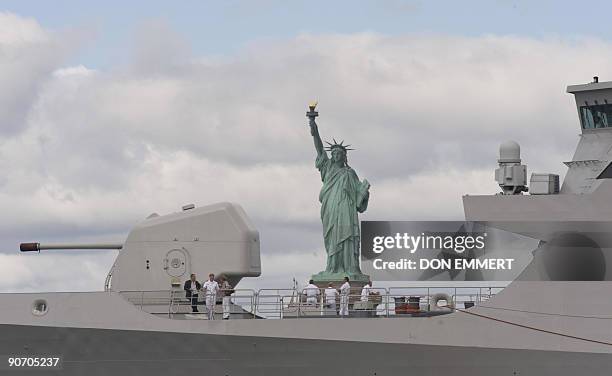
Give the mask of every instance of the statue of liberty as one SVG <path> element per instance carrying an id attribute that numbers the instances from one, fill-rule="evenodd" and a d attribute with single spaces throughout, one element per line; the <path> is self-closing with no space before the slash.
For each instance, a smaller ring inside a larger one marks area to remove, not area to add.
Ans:
<path id="1" fill-rule="evenodd" d="M 321 204 L 321 217 L 325 247 L 327 254 L 327 265 L 325 270 L 313 276 L 316 281 L 340 281 L 344 276 L 348 276 L 352 281 L 367 281 L 368 277 L 362 274 L 359 264 L 360 228 L 358 213 L 362 213 L 367 209 L 370 183 L 365 179 L 361 182 L 356 173 L 347 163 L 347 151 L 351 150 L 343 141 L 338 143 L 334 140 L 333 144 L 328 142 L 328 147 L 324 146 L 319 133 L 315 118 L 319 114 L 315 111 L 316 103 L 308 105 L 310 110 L 307 115 L 317 154 L 315 165 L 320 172 L 323 184 L 319 196 Z"/>

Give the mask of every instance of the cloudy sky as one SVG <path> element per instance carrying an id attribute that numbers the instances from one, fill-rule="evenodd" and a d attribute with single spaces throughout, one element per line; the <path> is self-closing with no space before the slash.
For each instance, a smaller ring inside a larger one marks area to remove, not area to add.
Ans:
<path id="1" fill-rule="evenodd" d="M 594 74 L 612 80 L 612 27 L 607 17 L 612 7 L 604 2 L 592 2 L 587 7 L 550 1 L 436 2 L 392 0 L 355 2 L 284 1 L 266 0 L 265 1 L 181 2 L 179 6 L 163 2 L 70 2 L 0 1 L 0 291 L 101 290 L 115 252 L 18 254 L 18 244 L 23 241 L 123 241 L 132 226 L 154 211 L 161 214 L 177 211 L 182 205 L 233 201 L 241 203 L 261 233 L 264 281 L 289 285 L 292 277 L 302 280 L 323 267 L 325 257 L 320 231 L 318 196 L 321 182 L 314 165 L 315 153 L 304 114 L 308 101 L 319 99 L 319 125 L 323 139 L 344 139 L 358 149 L 349 154 L 349 164 L 372 183 L 370 206 L 362 220 L 462 219 L 461 194 L 489 194 L 497 191 L 493 176 L 499 143 L 508 139 L 519 141 L 529 171 L 566 173 L 562 162 L 571 159 L 579 131 L 573 98 L 565 92 L 565 85 L 589 82 Z"/>

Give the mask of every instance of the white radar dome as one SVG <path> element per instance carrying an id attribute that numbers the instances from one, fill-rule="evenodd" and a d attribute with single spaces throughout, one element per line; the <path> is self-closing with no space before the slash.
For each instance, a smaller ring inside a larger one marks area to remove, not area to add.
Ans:
<path id="1" fill-rule="evenodd" d="M 520 147 L 518 143 L 514 141 L 506 141 L 500 145 L 499 152 L 499 158 L 498 163 L 521 163 L 520 154 Z"/>

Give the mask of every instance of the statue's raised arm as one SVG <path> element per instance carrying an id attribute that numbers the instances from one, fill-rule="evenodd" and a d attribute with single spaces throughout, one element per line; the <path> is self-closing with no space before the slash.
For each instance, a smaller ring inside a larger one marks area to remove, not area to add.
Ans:
<path id="1" fill-rule="evenodd" d="M 311 130 L 311 134 L 313 137 L 315 148 L 319 157 L 327 153 L 326 152 L 323 143 L 319 134 L 317 125 L 314 119 L 318 116 L 318 112 L 314 110 L 316 109 L 317 102 L 313 102 L 309 104 L 309 109 L 310 111 L 305 114 L 309 119 L 309 125 Z"/>

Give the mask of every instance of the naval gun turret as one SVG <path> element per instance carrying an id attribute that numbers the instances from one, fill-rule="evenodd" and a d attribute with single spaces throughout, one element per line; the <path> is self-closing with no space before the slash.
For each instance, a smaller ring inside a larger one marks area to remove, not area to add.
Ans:
<path id="1" fill-rule="evenodd" d="M 98 250 L 117 249 L 121 250 L 115 261 L 107 278 L 106 289 L 114 291 L 141 291 L 166 290 L 179 285 L 189 278 L 190 273 L 196 273 L 202 281 L 209 273 L 225 275 L 234 287 L 244 277 L 255 277 L 261 274 L 259 234 L 240 205 L 233 203 L 219 203 L 196 208 L 192 205 L 185 206 L 182 211 L 161 216 L 154 213 L 132 229 L 123 244 L 62 244 L 22 243 L 19 249 L 23 252 L 47 250 L 64 250 L 75 249 Z"/>

